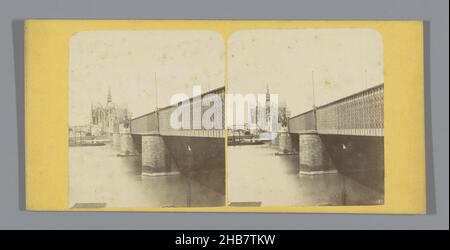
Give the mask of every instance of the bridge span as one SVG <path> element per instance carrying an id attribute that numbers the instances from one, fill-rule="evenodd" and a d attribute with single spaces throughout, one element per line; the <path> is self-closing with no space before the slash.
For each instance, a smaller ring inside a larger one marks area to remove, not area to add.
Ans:
<path id="1" fill-rule="evenodd" d="M 193 117 L 193 112 L 190 112 L 190 124 L 189 129 L 184 128 L 176 129 L 170 125 L 170 116 L 179 106 L 184 104 L 178 103 L 180 104 L 167 106 L 135 118 L 131 120 L 130 130 L 132 134 L 139 135 L 150 135 L 173 136 L 203 137 L 214 138 L 224 138 L 224 130 L 222 129 L 192 129 L 196 127 L 202 127 Z M 224 106 L 225 91 L 223 87 L 203 93 L 200 97 L 203 98 L 211 93 L 220 96 L 222 103 L 222 117 L 220 118 L 222 121 L 222 128 L 224 127 L 224 111 L 223 104 Z M 200 104 L 201 110 L 201 116 L 211 107 Z M 193 110 L 195 96 L 189 99 L 189 110 Z M 197 101 L 201 102 L 201 98 Z"/>
<path id="2" fill-rule="evenodd" d="M 384 85 L 382 84 L 318 107 L 290 118 L 288 122 L 288 131 L 279 134 L 279 146 L 282 152 L 299 151 L 300 174 L 312 174 L 336 172 L 340 162 L 346 161 L 346 165 L 369 165 L 378 168 L 383 167 L 384 153 Z"/>
<path id="3" fill-rule="evenodd" d="M 205 93 L 201 94 L 200 98 L 193 97 L 176 104 L 157 109 L 141 116 L 131 119 L 130 124 L 129 132 L 120 134 L 120 140 L 121 154 L 141 154 L 142 175 L 151 176 L 182 174 L 189 175 L 190 178 L 199 182 L 219 192 L 224 193 L 225 183 L 224 173 L 225 171 L 225 142 L 223 129 L 205 129 L 193 117 L 193 106 L 196 101 L 200 101 L 210 94 L 215 94 L 220 97 L 224 106 L 225 88 L 221 87 Z M 182 105 L 188 105 L 190 109 L 190 128 L 186 128 L 174 129 L 170 124 L 170 117 L 173 111 Z M 208 105 L 200 104 L 201 116 L 214 104 Z M 222 128 L 224 125 L 224 109 L 222 105 L 221 109 L 222 111 Z M 199 126 L 200 125 L 201 129 L 192 129 Z"/>

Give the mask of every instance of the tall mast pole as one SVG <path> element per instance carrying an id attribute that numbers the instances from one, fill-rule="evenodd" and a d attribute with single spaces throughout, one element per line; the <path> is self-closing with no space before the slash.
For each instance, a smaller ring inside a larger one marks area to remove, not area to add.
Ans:
<path id="1" fill-rule="evenodd" d="M 316 106 L 315 93 L 315 88 L 314 75 L 314 71 L 312 71 L 312 94 L 313 104 L 313 108 L 314 110 Z"/>
<path id="2" fill-rule="evenodd" d="M 157 126 L 157 131 L 159 132 L 160 129 L 159 124 L 159 119 L 158 102 L 158 91 L 157 84 L 156 71 L 154 74 L 155 93 L 155 104 L 156 112 L 155 110 L 156 114 Z"/>
<path id="3" fill-rule="evenodd" d="M 314 71 L 312 71 L 312 86 L 313 102 L 313 109 L 314 121 L 314 125 L 316 132 L 317 130 L 317 121 L 316 108 L 315 91 L 315 86 L 314 75 Z"/>
<path id="4" fill-rule="evenodd" d="M 157 84 L 156 71 L 154 74 L 155 93 L 155 107 L 157 111 L 158 109 L 158 88 Z"/>
<path id="5" fill-rule="evenodd" d="M 364 72 L 365 76 L 365 86 L 364 86 L 366 90 L 367 86 L 367 70 L 366 68 Z"/>

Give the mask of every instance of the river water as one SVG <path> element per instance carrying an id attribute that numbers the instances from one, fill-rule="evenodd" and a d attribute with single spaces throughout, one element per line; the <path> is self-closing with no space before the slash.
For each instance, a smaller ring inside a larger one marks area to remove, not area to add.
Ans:
<path id="1" fill-rule="evenodd" d="M 383 204 L 384 193 L 370 184 L 375 176 L 372 172 L 358 173 L 358 179 L 351 174 L 334 173 L 314 175 L 299 175 L 299 160 L 298 155 L 286 155 L 278 156 L 274 154 L 278 151 L 268 144 L 262 145 L 228 146 L 228 199 L 231 205 L 250 204 L 260 206 L 294 206 L 327 205 L 372 205 Z"/>
<path id="2" fill-rule="evenodd" d="M 224 195 L 198 182 L 189 179 L 182 174 L 166 176 L 157 176 L 153 177 L 141 175 L 141 163 L 140 156 L 135 156 L 121 157 L 117 156 L 118 150 L 109 145 L 101 146 L 69 147 L 69 207 L 75 207 L 103 206 L 116 208 L 133 207 L 153 207 L 157 208 L 164 207 L 181 207 L 224 206 Z"/>
<path id="3" fill-rule="evenodd" d="M 227 153 L 228 157 L 228 204 L 251 204 L 259 206 L 291 206 L 314 205 L 374 205 L 383 203 L 383 192 L 366 183 L 373 183 L 374 175 L 370 173 L 358 173 L 358 179 L 350 174 L 343 174 L 299 175 L 298 156 L 294 155 L 275 156 L 277 150 L 268 144 L 245 146 L 230 146 Z M 140 156 L 117 157 L 118 149 L 105 145 L 106 146 L 69 147 L 69 207 L 76 207 L 102 206 L 115 208 L 138 207 L 184 207 L 225 206 L 225 195 L 182 174 L 167 176 L 150 177 L 141 175 L 141 163 Z"/>

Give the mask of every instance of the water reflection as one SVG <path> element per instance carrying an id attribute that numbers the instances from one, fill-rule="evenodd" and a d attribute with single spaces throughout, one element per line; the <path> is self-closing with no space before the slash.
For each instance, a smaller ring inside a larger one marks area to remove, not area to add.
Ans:
<path id="1" fill-rule="evenodd" d="M 383 204 L 383 193 L 375 188 L 362 184 L 365 183 L 364 179 L 370 179 L 374 176 L 370 172 L 364 173 L 359 173 L 359 179 L 353 178 L 351 174 L 334 173 L 315 175 L 299 175 L 298 156 L 294 155 L 274 156 L 278 149 L 272 148 L 268 145 L 256 145 L 252 146 L 236 146 L 228 147 L 228 170 L 229 200 L 230 204 L 250 203 L 261 204 L 261 206 L 291 206 L 314 205 L 358 205 L 379 204 Z"/>
<path id="2" fill-rule="evenodd" d="M 224 206 L 224 195 L 196 181 L 195 178 L 188 178 L 183 174 L 168 176 L 159 176 L 155 177 L 141 176 L 141 161 L 139 156 L 123 157 L 117 156 L 118 150 L 108 145 L 104 146 L 90 147 L 69 147 L 69 208 L 79 204 L 95 204 L 104 203 L 108 207 L 114 207 L 118 208 L 129 207 L 183 207 L 190 206 L 194 207 L 209 206 Z"/>

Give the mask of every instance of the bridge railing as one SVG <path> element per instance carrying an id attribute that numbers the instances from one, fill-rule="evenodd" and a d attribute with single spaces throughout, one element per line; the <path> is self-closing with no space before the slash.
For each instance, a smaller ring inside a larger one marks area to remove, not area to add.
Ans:
<path id="1" fill-rule="evenodd" d="M 156 111 L 149 113 L 139 117 L 132 119 L 130 123 L 130 132 L 133 134 L 148 134 L 157 133 L 159 124 L 158 123 L 157 115 Z"/>
<path id="2" fill-rule="evenodd" d="M 294 117 L 289 120 L 289 131 L 292 133 L 310 133 L 312 128 L 318 133 L 323 134 L 351 135 L 380 136 L 384 136 L 384 85 L 379 85 L 374 87 L 330 103 L 319 107 L 315 111 L 310 111 Z"/>
<path id="3" fill-rule="evenodd" d="M 315 114 L 314 109 L 310 111 L 306 112 L 299 115 L 291 118 L 288 122 L 289 131 L 292 133 L 301 133 L 316 132 Z"/>
<path id="4" fill-rule="evenodd" d="M 222 123 L 222 129 L 203 129 L 201 121 L 193 119 L 193 103 L 198 100 L 193 98 L 188 99 L 190 102 L 180 102 L 179 104 L 171 105 L 158 109 L 158 112 L 154 111 L 142 116 L 135 118 L 131 120 L 131 134 L 157 134 L 169 136 L 183 136 L 206 137 L 224 137 L 224 110 L 225 94 L 224 87 L 201 94 L 202 99 L 209 94 L 217 94 L 221 98 L 222 104 L 222 117 L 220 118 Z M 171 114 L 181 105 L 189 105 L 190 115 L 190 128 L 184 128 L 176 129 L 171 126 L 170 121 Z M 200 102 L 201 112 L 201 117 L 211 106 L 209 105 L 202 105 Z M 219 119 L 219 117 L 214 117 L 214 119 Z"/>

